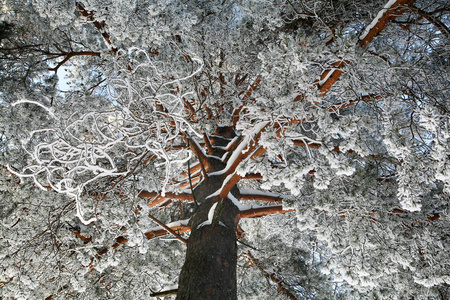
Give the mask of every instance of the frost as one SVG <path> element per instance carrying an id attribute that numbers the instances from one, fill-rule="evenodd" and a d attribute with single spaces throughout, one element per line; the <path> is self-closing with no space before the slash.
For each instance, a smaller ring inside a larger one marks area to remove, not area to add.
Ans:
<path id="1" fill-rule="evenodd" d="M 393 4 L 397 2 L 397 0 L 389 0 L 385 5 L 378 13 L 377 15 L 368 26 L 367 25 L 363 32 L 360 36 L 359 39 L 362 40 L 365 38 L 370 31 L 378 22 L 383 16 L 391 7 Z"/>
<path id="2" fill-rule="evenodd" d="M 17 101 L 11 104 L 13 107 L 20 104 L 27 103 L 33 104 L 38 106 L 44 109 L 44 110 L 48 112 L 48 113 L 52 118 L 55 117 L 54 113 L 52 108 L 49 108 L 42 104 L 36 101 L 24 99 Z"/>

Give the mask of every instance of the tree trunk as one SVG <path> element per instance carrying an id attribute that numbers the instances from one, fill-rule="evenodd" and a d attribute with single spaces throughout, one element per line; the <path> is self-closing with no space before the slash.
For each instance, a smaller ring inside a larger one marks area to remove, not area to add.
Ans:
<path id="1" fill-rule="evenodd" d="M 182 300 L 220 299 L 227 300 L 237 299 L 236 265 L 237 261 L 236 229 L 239 210 L 229 199 L 222 199 L 223 206 L 221 213 L 217 213 L 221 204 L 219 202 L 216 208 L 216 215 L 219 214 L 217 224 L 199 225 L 208 220 L 208 214 L 212 206 L 221 199 L 217 197 L 206 199 L 205 198 L 218 189 L 223 181 L 219 178 L 209 177 L 205 181 L 196 188 L 194 192 L 197 201 L 201 203 L 197 210 L 190 221 L 191 230 L 191 234 L 188 240 L 186 257 L 185 262 L 180 275 L 177 299 Z M 236 187 L 233 194 L 238 193 Z"/>

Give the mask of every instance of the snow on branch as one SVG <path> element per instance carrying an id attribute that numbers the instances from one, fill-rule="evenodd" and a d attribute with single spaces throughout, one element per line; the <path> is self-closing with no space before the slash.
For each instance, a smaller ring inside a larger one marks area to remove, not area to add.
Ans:
<path id="1" fill-rule="evenodd" d="M 175 222 L 174 222 L 164 225 L 166 226 L 178 234 L 190 231 L 190 226 L 187 225 L 189 221 L 190 220 L 183 220 Z M 151 239 L 157 237 L 167 234 L 168 234 L 168 231 L 164 228 L 160 226 L 155 228 L 154 228 L 144 233 L 147 239 Z"/>
<path id="2" fill-rule="evenodd" d="M 393 20 L 399 15 L 403 13 L 415 0 L 389 0 L 387 4 L 384 7 L 377 15 L 371 23 L 366 27 L 362 33 L 359 38 L 360 40 L 359 45 L 364 47 L 374 39 L 388 24 L 388 22 Z"/>
<path id="3" fill-rule="evenodd" d="M 168 232 L 172 234 L 174 236 L 179 240 L 185 244 L 187 244 L 187 240 L 183 238 L 177 233 L 169 227 L 154 217 L 150 214 L 149 213 L 148 217 L 161 226 Z"/>
<path id="4" fill-rule="evenodd" d="M 86 224 L 95 221 L 95 216 L 86 221 L 82 196 L 90 186 L 101 180 L 105 182 L 109 180 L 126 179 L 133 173 L 141 171 L 140 165 L 151 161 L 154 167 L 160 169 L 163 175 L 159 188 L 163 197 L 169 184 L 173 177 L 173 170 L 191 158 L 185 147 L 177 147 L 184 143 L 179 138 L 181 132 L 202 137 L 187 119 L 183 98 L 190 93 L 191 85 L 184 83 L 201 70 L 203 65 L 199 59 L 192 57 L 194 69 L 184 74 L 180 72 L 178 78 L 165 75 L 170 65 L 157 62 L 143 50 L 132 47 L 126 54 L 116 57 L 113 62 L 115 71 L 108 81 L 109 97 L 112 101 L 95 111 L 86 112 L 78 111 L 67 118 L 64 111 L 54 111 L 35 101 L 21 100 L 14 104 L 28 103 L 40 106 L 52 116 L 56 115 L 53 128 L 33 131 L 24 146 L 31 157 L 32 163 L 15 172 L 19 177 L 31 177 L 39 187 L 49 186 L 56 191 L 76 198 L 77 216 Z M 121 64 L 126 55 L 128 61 L 125 65 L 133 65 L 133 73 Z M 95 210 L 91 206 L 90 213 Z"/>
<path id="5" fill-rule="evenodd" d="M 106 25 L 105 23 L 101 23 L 95 20 L 94 15 L 92 12 L 88 12 L 80 2 L 76 2 L 75 6 L 80 13 L 90 21 L 92 22 L 94 26 L 95 26 L 102 36 L 107 46 L 111 48 L 111 53 L 114 55 L 118 54 L 117 53 L 117 48 L 114 47 L 110 39 L 110 37 L 108 33 L 107 33 L 105 29 Z"/>
<path id="6" fill-rule="evenodd" d="M 138 195 L 138 197 L 145 198 L 153 198 L 153 200 L 149 203 L 149 207 L 153 207 L 164 202 L 166 200 L 172 199 L 177 200 L 190 201 L 190 202 L 194 201 L 192 194 L 188 193 L 183 193 L 179 194 L 168 192 L 163 196 L 160 192 L 155 192 L 141 191 Z"/>
<path id="7" fill-rule="evenodd" d="M 239 120 L 239 115 L 242 110 L 247 102 L 250 98 L 254 90 L 256 90 L 262 79 L 262 77 L 261 76 L 257 76 L 257 77 L 253 83 L 254 84 L 251 84 L 241 101 L 242 103 L 242 105 L 237 109 L 235 109 L 232 115 L 232 121 L 233 125 L 236 125 Z"/>
<path id="8" fill-rule="evenodd" d="M 394 20 L 397 16 L 401 14 L 406 10 L 409 5 L 410 7 L 415 0 L 389 0 L 389 1 L 370 24 L 366 27 L 360 37 L 359 45 L 362 47 L 366 47 L 382 30 L 388 26 L 388 22 Z M 319 87 L 320 95 L 321 97 L 325 96 L 333 85 L 338 81 L 343 72 L 342 68 L 351 62 L 342 60 L 332 64 L 333 68 L 326 69 L 322 74 L 320 79 L 315 85 Z M 294 101 L 298 101 L 303 96 L 297 96 Z"/>
<path id="9" fill-rule="evenodd" d="M 280 203 L 281 204 L 284 198 L 277 194 L 268 192 L 262 192 L 258 190 L 240 190 L 240 195 L 239 200 L 242 201 L 263 201 Z"/>
<path id="10" fill-rule="evenodd" d="M 26 104 L 24 103 L 32 104 L 36 105 L 44 109 L 50 116 L 50 117 L 54 118 L 55 117 L 54 112 L 52 108 L 49 108 L 42 104 L 36 101 L 24 99 L 21 99 L 11 104 L 12 107 L 16 106 L 20 104 Z"/>
<path id="11" fill-rule="evenodd" d="M 271 206 L 257 207 L 239 211 L 239 219 L 246 218 L 255 218 L 264 216 L 277 213 L 283 214 L 295 211 L 295 209 L 290 209 L 284 210 L 282 205 L 279 205 L 275 206 Z"/>

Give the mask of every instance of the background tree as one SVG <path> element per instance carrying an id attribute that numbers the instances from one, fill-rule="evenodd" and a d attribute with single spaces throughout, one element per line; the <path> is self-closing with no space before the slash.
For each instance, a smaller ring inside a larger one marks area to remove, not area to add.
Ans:
<path id="1" fill-rule="evenodd" d="M 235 297 L 282 298 L 300 299 L 367 298 L 445 299 L 448 295 L 448 194 L 449 190 L 448 71 L 448 4 L 444 1 L 359 1 L 190 1 L 186 2 L 116 1 L 3 1 L 0 54 L 4 91 L 1 95 L 2 115 L 2 188 L 1 291 L 6 298 L 147 298 L 177 283 L 188 237 L 188 248 L 179 283 L 178 298 L 199 298 L 211 293 L 227 299 Z M 67 66 L 73 83 L 69 92 L 59 93 L 55 74 Z M 200 261 L 209 263 L 205 270 L 199 270 Z M 215 277 L 206 273 L 216 269 Z"/>

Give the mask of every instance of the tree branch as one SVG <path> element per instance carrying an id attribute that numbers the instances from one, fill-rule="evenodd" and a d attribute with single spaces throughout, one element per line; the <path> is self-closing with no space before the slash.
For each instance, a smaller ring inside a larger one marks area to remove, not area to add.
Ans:
<path id="1" fill-rule="evenodd" d="M 144 233 L 147 239 L 151 239 L 164 235 L 168 234 L 168 231 L 165 229 L 158 229 Z M 168 226 L 170 229 L 178 233 L 182 233 L 190 231 L 190 226 L 186 225 L 179 225 L 175 226 Z"/>
<path id="2" fill-rule="evenodd" d="M 242 201 L 263 201 L 280 203 L 281 204 L 283 200 L 283 198 L 278 196 L 271 195 L 257 194 L 246 194 L 241 192 L 239 200 Z"/>
<path id="3" fill-rule="evenodd" d="M 205 179 L 206 177 L 207 179 L 207 170 L 210 169 L 210 165 L 206 156 L 197 141 L 190 137 L 188 133 L 183 133 L 183 136 L 187 143 L 189 148 L 191 149 L 198 160 L 201 167 L 202 173 Z"/>
<path id="4" fill-rule="evenodd" d="M 432 24 L 437 28 L 448 38 L 450 35 L 450 29 L 442 22 L 430 14 L 414 6 L 411 6 L 410 9 L 418 14 Z"/>
<path id="5" fill-rule="evenodd" d="M 174 290 L 160 291 L 162 292 L 153 293 L 149 296 L 152 297 L 167 297 L 176 296 L 177 292 L 178 294 L 178 289 L 172 289 Z"/>
<path id="6" fill-rule="evenodd" d="M 186 240 L 180 236 L 173 230 L 167 226 L 163 223 L 161 222 L 150 214 L 148 214 L 148 217 L 161 226 L 170 233 L 174 236 L 179 240 L 184 243 L 187 244 L 187 240 Z"/>
<path id="7" fill-rule="evenodd" d="M 241 111 L 244 107 L 247 101 L 251 96 L 253 92 L 258 86 L 260 83 L 262 79 L 262 78 L 259 74 L 253 83 L 245 94 L 241 101 L 242 103 L 242 105 L 232 113 L 232 120 L 233 126 L 235 126 L 239 120 L 239 115 Z"/>
<path id="8" fill-rule="evenodd" d="M 240 211 L 239 215 L 238 216 L 239 219 L 248 218 L 256 218 L 272 214 L 278 213 L 283 214 L 295 211 L 295 209 L 292 209 L 284 210 L 282 205 L 278 205 L 276 206 L 272 206 L 253 208 L 246 210 Z"/>
<path id="9" fill-rule="evenodd" d="M 113 47 L 112 46 L 112 42 L 111 42 L 109 34 L 106 32 L 105 28 L 105 24 L 99 22 L 94 20 L 93 13 L 91 13 L 87 12 L 81 3 L 77 2 L 76 3 L 76 7 L 82 15 L 88 19 L 88 20 L 92 21 L 94 25 L 99 31 L 103 38 L 107 44 L 107 45 L 111 47 L 111 53 L 114 55 L 118 54 L 117 53 L 117 49 Z"/>
<path id="10" fill-rule="evenodd" d="M 252 255 L 250 251 L 249 250 L 246 254 L 251 266 L 257 266 L 261 271 L 266 278 L 277 285 L 277 290 L 282 293 L 289 297 L 290 299 L 297 300 L 297 298 L 282 285 L 286 285 L 285 284 L 282 280 L 278 279 L 276 275 L 272 273 L 273 274 L 270 274 L 265 270 L 263 265 L 261 264 L 259 260 Z"/>
<path id="11" fill-rule="evenodd" d="M 362 47 L 366 47 L 368 43 L 370 43 L 382 30 L 388 26 L 388 22 L 394 20 L 397 16 L 401 14 L 406 10 L 409 5 L 410 7 L 415 0 L 397 0 L 392 6 L 385 10 L 384 14 L 379 18 L 375 24 L 369 24 L 367 28 L 371 26 L 370 30 L 364 36 L 360 37 L 359 45 Z"/>
<path id="12" fill-rule="evenodd" d="M 154 198 L 150 204 L 149 202 L 149 207 L 153 207 L 169 199 L 178 200 L 188 201 L 190 202 L 194 201 L 193 195 L 188 193 L 177 194 L 169 192 L 166 192 L 164 196 L 159 192 L 155 192 L 141 191 L 138 195 L 138 197 L 145 198 Z"/>

